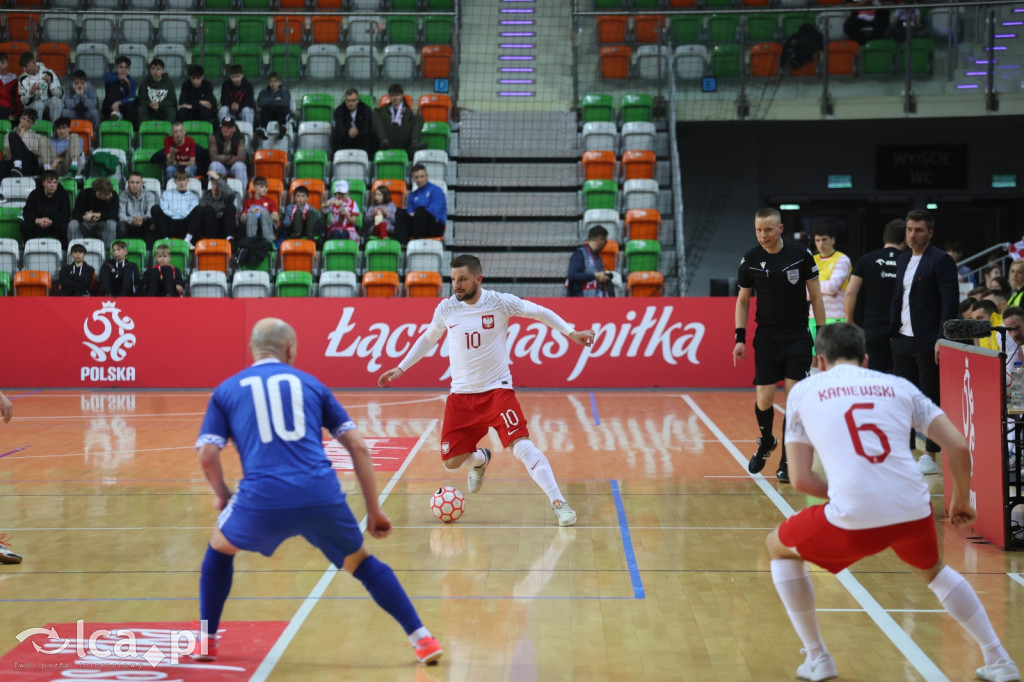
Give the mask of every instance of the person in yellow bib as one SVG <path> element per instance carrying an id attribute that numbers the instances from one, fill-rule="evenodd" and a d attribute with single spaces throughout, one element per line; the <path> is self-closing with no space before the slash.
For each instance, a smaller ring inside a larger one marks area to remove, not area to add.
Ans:
<path id="1" fill-rule="evenodd" d="M 812 232 L 817 253 L 814 254 L 814 260 L 818 267 L 822 298 L 825 310 L 826 324 L 845 321 L 844 296 L 849 282 L 852 266 L 850 258 L 845 254 L 835 249 L 835 228 L 830 224 L 824 224 L 813 227 Z M 816 325 L 812 310 L 809 310 L 809 327 L 813 338 L 816 332 Z"/>

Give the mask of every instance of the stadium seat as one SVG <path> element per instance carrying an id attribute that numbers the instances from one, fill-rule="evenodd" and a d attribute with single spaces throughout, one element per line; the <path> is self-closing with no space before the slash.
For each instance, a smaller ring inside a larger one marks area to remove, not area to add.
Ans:
<path id="1" fill-rule="evenodd" d="M 95 132 L 91 122 L 83 119 L 72 119 L 70 123 L 70 133 L 80 136 L 82 140 L 84 154 L 89 155 L 93 136 Z"/>
<path id="2" fill-rule="evenodd" d="M 312 43 L 316 44 L 333 45 L 337 46 L 341 42 L 341 38 L 344 26 L 342 18 L 336 16 L 330 17 L 314 15 L 311 20 L 311 33 Z"/>
<path id="3" fill-rule="evenodd" d="M 231 293 L 233 298 L 265 298 L 271 296 L 271 285 L 269 273 L 255 270 L 245 271 L 240 270 L 232 277 Z"/>
<path id="4" fill-rule="evenodd" d="M 618 241 L 609 239 L 605 246 L 600 253 L 602 260 L 607 271 L 618 271 L 618 260 L 620 251 Z"/>
<path id="5" fill-rule="evenodd" d="M 39 118 L 33 125 L 31 130 L 46 138 L 53 138 L 53 122 Z"/>
<path id="6" fill-rule="evenodd" d="M 144 240 L 140 239 L 130 239 L 127 238 L 118 240 L 125 242 L 127 248 L 126 261 L 135 263 L 141 274 L 147 265 L 148 259 L 147 246 Z M 108 249 L 108 258 L 113 258 L 112 243 Z"/>
<path id="7" fill-rule="evenodd" d="M 632 55 L 631 49 L 626 46 L 604 46 L 599 50 L 600 70 L 600 78 L 611 80 L 623 80 L 629 77 Z"/>
<path id="8" fill-rule="evenodd" d="M 584 151 L 607 151 L 616 152 L 618 148 L 618 133 L 615 124 L 611 122 L 589 122 L 584 124 L 582 135 L 582 146 Z"/>
<path id="9" fill-rule="evenodd" d="M 197 177 L 190 177 L 186 188 L 192 192 L 201 197 L 202 193 L 202 183 Z M 175 184 L 173 179 L 166 179 L 163 189 L 168 190 L 175 188 Z"/>
<path id="10" fill-rule="evenodd" d="M 645 240 L 658 240 L 662 220 L 660 212 L 655 209 L 632 209 L 625 212 L 625 239 L 630 240 L 638 239 Z"/>
<path id="11" fill-rule="evenodd" d="M 276 281 L 276 292 L 278 297 L 309 297 L 313 295 L 313 277 L 311 272 L 301 271 L 282 271 L 277 274 Z"/>
<path id="12" fill-rule="evenodd" d="M 363 275 L 362 282 L 362 289 L 364 297 L 396 297 L 398 294 L 399 284 L 399 280 L 397 272 L 385 271 L 368 271 Z"/>
<path id="13" fill-rule="evenodd" d="M 441 150 L 447 152 L 448 150 L 448 142 L 450 135 L 450 124 L 443 122 L 424 122 L 421 134 L 421 142 L 426 145 L 427 149 Z"/>
<path id="14" fill-rule="evenodd" d="M 341 10 L 344 6 L 344 0 L 314 0 L 314 8 L 321 10 Z"/>
<path id="15" fill-rule="evenodd" d="M 824 40 L 827 28 L 827 40 L 830 41 L 845 38 L 844 25 L 849 17 L 849 12 L 845 11 L 828 11 L 817 14 L 817 24 L 822 34 Z"/>
<path id="16" fill-rule="evenodd" d="M 377 151 L 374 157 L 374 175 L 376 179 L 404 179 L 406 176 L 406 170 L 408 166 L 408 156 L 406 150 L 396 149 Z"/>
<path id="17" fill-rule="evenodd" d="M 122 149 L 126 155 L 130 153 L 135 132 L 133 124 L 127 120 L 123 120 L 117 121 L 109 120 L 100 122 L 99 131 L 99 146 L 106 148 Z"/>
<path id="18" fill-rule="evenodd" d="M 219 270 L 192 271 L 189 280 L 189 295 L 194 298 L 210 298 L 227 297 L 229 293 L 227 274 Z"/>
<path id="19" fill-rule="evenodd" d="M 710 43 L 714 45 L 731 44 L 737 42 L 739 37 L 739 19 L 738 15 L 712 14 L 707 21 L 707 33 Z"/>
<path id="20" fill-rule="evenodd" d="M 143 78 L 148 75 L 148 66 L 150 50 L 148 44 L 129 42 L 119 42 L 115 48 L 114 55 L 126 55 L 132 62 L 129 69 L 129 75 L 139 81 Z"/>
<path id="21" fill-rule="evenodd" d="M 303 95 L 301 101 L 302 121 L 322 121 L 331 122 L 335 105 L 335 101 L 333 96 L 327 93 L 310 93 Z"/>
<path id="22" fill-rule="evenodd" d="M 297 179 L 313 179 L 324 180 L 327 176 L 328 158 L 326 153 L 321 150 L 298 150 L 293 157 L 294 170 L 293 171 L 293 177 Z"/>
<path id="23" fill-rule="evenodd" d="M 229 16 L 204 15 L 197 17 L 196 42 L 210 46 L 217 45 L 221 46 L 226 45 L 229 41 L 230 35 L 230 20 Z"/>
<path id="24" fill-rule="evenodd" d="M 98 74 L 107 73 L 110 68 L 110 58 L 109 49 L 105 44 L 93 43 L 79 43 L 75 49 L 75 61 L 76 69 L 83 70 L 87 74 Z"/>
<path id="25" fill-rule="evenodd" d="M 259 46 L 262 48 L 268 37 L 267 18 L 262 16 L 250 16 L 238 16 L 235 20 L 235 28 L 239 45 Z"/>
<path id="26" fill-rule="evenodd" d="M 388 187 L 393 201 L 398 208 L 404 208 L 407 196 L 407 186 L 404 180 L 388 179 L 375 180 L 371 187 L 371 194 L 377 187 L 382 186 Z"/>
<path id="27" fill-rule="evenodd" d="M 194 26 L 192 17 L 186 15 L 162 14 L 158 25 L 157 40 L 160 43 L 184 45 L 190 45 L 193 41 L 193 30 Z"/>
<path id="28" fill-rule="evenodd" d="M 16 201 L 25 202 L 30 194 L 35 188 L 36 180 L 31 177 L 16 177 L 12 176 L 3 179 L 0 183 L 0 192 L 5 198 L 7 202 Z"/>
<path id="29" fill-rule="evenodd" d="M 603 226 L 608 232 L 608 240 L 618 241 L 621 230 L 619 214 L 615 209 L 592 209 L 584 211 L 583 218 L 580 224 L 578 238 L 580 242 L 585 241 L 590 229 L 597 225 Z"/>
<path id="30" fill-rule="evenodd" d="M 349 195 L 356 201 L 358 206 L 363 207 L 367 206 L 367 185 L 364 180 L 355 178 L 340 178 L 348 180 L 350 188 Z"/>
<path id="31" fill-rule="evenodd" d="M 410 271 L 406 274 L 404 291 L 406 297 L 418 297 L 437 298 L 442 296 L 443 284 L 441 274 L 435 271 Z"/>
<path id="32" fill-rule="evenodd" d="M 356 276 L 353 271 L 323 271 L 320 276 L 318 296 L 326 298 L 349 297 L 356 297 L 360 293 Z M 350 241 L 348 240 L 332 240 L 335 241 Z"/>
<path id="33" fill-rule="evenodd" d="M 149 178 L 156 179 L 158 183 L 162 183 L 164 176 L 164 168 L 161 164 L 153 163 L 150 159 L 159 149 L 140 149 L 134 151 L 132 157 L 132 170 L 141 173 L 144 179 Z"/>
<path id="34" fill-rule="evenodd" d="M 663 27 L 667 27 L 667 21 L 665 16 L 659 15 L 636 15 L 633 20 L 634 28 L 634 34 L 636 42 L 642 44 L 655 44 L 660 42 Z"/>
<path id="35" fill-rule="evenodd" d="M 69 44 L 60 42 L 46 42 L 38 45 L 37 50 L 37 58 L 56 73 L 60 77 L 67 77 L 71 62 L 71 48 Z"/>
<path id="36" fill-rule="evenodd" d="M 364 82 L 372 81 L 377 78 L 381 57 L 380 51 L 376 48 L 369 45 L 348 45 L 345 51 L 345 75 L 347 79 Z"/>
<path id="37" fill-rule="evenodd" d="M 849 40 L 830 41 L 827 50 L 828 73 L 833 76 L 852 76 L 856 74 L 859 45 L 855 41 Z"/>
<path id="38" fill-rule="evenodd" d="M 299 271 L 313 273 L 316 265 L 316 243 L 310 239 L 293 239 L 289 238 L 281 242 L 280 249 L 280 270 L 285 271 Z"/>
<path id="39" fill-rule="evenodd" d="M 171 264 L 184 273 L 190 272 L 190 250 L 188 242 L 182 239 L 174 239 L 166 238 L 164 239 L 156 240 L 153 245 L 154 252 L 157 246 L 167 246 L 171 252 Z"/>
<path id="40" fill-rule="evenodd" d="M 425 45 L 420 52 L 422 74 L 424 79 L 448 78 L 450 77 L 453 54 L 452 47 L 447 45 Z"/>
<path id="41" fill-rule="evenodd" d="M 20 259 L 20 246 L 18 241 L 14 239 L 0 237 L 0 272 L 11 274 L 19 271 Z"/>
<path id="42" fill-rule="evenodd" d="M 588 151 L 583 153 L 581 160 L 582 175 L 584 180 L 613 180 L 615 177 L 616 158 L 614 152 L 608 151 Z"/>
<path id="43" fill-rule="evenodd" d="M 870 40 L 862 47 L 861 56 L 861 67 L 863 75 L 888 76 L 896 73 L 897 55 L 897 46 L 896 41 L 889 39 Z"/>
<path id="44" fill-rule="evenodd" d="M 192 51 L 192 63 L 203 67 L 207 79 L 220 79 L 224 70 L 224 51 L 223 46 L 212 44 L 202 44 L 193 46 Z"/>
<path id="45" fill-rule="evenodd" d="M 277 16 L 272 19 L 272 30 L 275 41 L 279 44 L 286 45 L 299 45 L 305 42 L 305 19 L 303 16 L 291 15 L 289 16 Z"/>
<path id="46" fill-rule="evenodd" d="M 85 262 L 92 267 L 98 273 L 102 265 L 106 258 L 106 249 L 103 240 L 94 238 L 84 238 L 69 241 L 68 246 L 68 251 L 65 260 L 65 264 L 70 264 L 73 260 L 69 249 L 76 244 L 81 245 L 86 249 Z"/>
<path id="47" fill-rule="evenodd" d="M 401 255 L 401 243 L 394 239 L 387 238 L 368 241 L 365 247 L 366 267 L 367 271 L 392 271 L 397 273 L 399 269 L 399 262 Z"/>
<path id="48" fill-rule="evenodd" d="M 583 182 L 582 193 L 585 210 L 596 209 L 616 209 L 617 183 L 613 180 L 587 180 Z"/>
<path id="49" fill-rule="evenodd" d="M 911 42 L 910 67 L 910 73 L 918 75 L 931 75 L 933 71 L 934 53 L 934 40 L 930 38 L 920 38 L 914 37 Z"/>
<path id="50" fill-rule="evenodd" d="M 664 277 L 661 272 L 653 271 L 638 271 L 629 273 L 627 280 L 627 287 L 628 295 L 632 297 L 658 297 L 663 295 L 664 291 Z"/>
<path id="51" fill-rule="evenodd" d="M 285 151 L 273 149 L 260 149 L 254 153 L 253 158 L 254 176 L 262 176 L 268 179 L 276 179 L 283 182 L 287 175 L 287 164 L 288 155 Z"/>
<path id="52" fill-rule="evenodd" d="M 444 250 L 443 242 L 433 239 L 415 239 L 408 242 L 406 249 L 406 256 L 405 267 L 406 271 L 424 271 L 441 272 L 445 265 Z"/>
<path id="53" fill-rule="evenodd" d="M 422 164 L 427 171 L 428 177 L 432 180 L 441 180 L 447 182 L 449 181 L 448 175 L 449 159 L 447 152 L 438 150 L 428 149 L 422 149 L 415 152 L 413 159 L 413 165 Z"/>
<path id="54" fill-rule="evenodd" d="M 620 140 L 622 152 L 633 150 L 655 150 L 656 132 L 655 124 L 651 122 L 629 122 L 622 125 Z"/>
<path id="55" fill-rule="evenodd" d="M 51 276 L 49 272 L 24 269 L 14 274 L 13 281 L 14 296 L 49 296 L 51 287 Z"/>
<path id="56" fill-rule="evenodd" d="M 231 47 L 229 51 L 230 57 L 230 64 L 235 65 L 240 65 L 247 79 L 254 80 L 261 78 L 263 71 L 263 59 L 264 49 L 262 45 L 240 44 Z"/>
<path id="57" fill-rule="evenodd" d="M 670 29 L 672 37 L 672 43 L 677 45 L 696 44 L 700 42 L 702 38 L 703 24 L 703 17 L 699 16 L 674 15 L 670 20 Z"/>
<path id="58" fill-rule="evenodd" d="M 106 16 L 101 12 L 90 12 L 87 14 L 82 15 L 79 37 L 80 41 L 97 43 L 110 41 L 115 34 L 115 19 L 111 16 Z"/>
<path id="59" fill-rule="evenodd" d="M 0 206 L 0 238 L 12 239 L 20 245 L 22 241 L 20 226 L 22 222 L 22 206 Z"/>
<path id="60" fill-rule="evenodd" d="M 404 81 L 414 79 L 417 73 L 417 54 L 414 46 L 403 44 L 399 45 L 390 45 L 386 46 L 383 53 L 382 70 L 382 77 L 389 81 Z"/>
<path id="61" fill-rule="evenodd" d="M 36 31 L 41 27 L 42 41 L 53 42 L 73 43 L 78 41 L 78 20 L 75 14 L 46 14 L 40 20 L 37 15 L 35 26 L 32 32 L 32 40 L 35 40 Z M 13 28 L 13 33 L 9 32 L 8 36 L 10 40 L 27 40 L 27 35 L 20 32 L 28 30 L 25 20 L 26 15 L 7 15 L 9 29 Z"/>
<path id="62" fill-rule="evenodd" d="M 583 96 L 580 106 L 581 115 L 583 123 L 598 122 L 614 122 L 614 100 L 612 96 L 608 94 L 591 93 Z"/>
<path id="63" fill-rule="evenodd" d="M 7 37 L 9 41 L 18 41 L 29 42 L 37 39 L 42 21 L 40 14 L 35 12 L 11 14 L 6 15 Z M 60 34 L 48 34 L 44 33 L 44 39 L 58 41 L 70 41 L 75 39 L 74 32 L 70 35 Z M 8 60 L 12 62 L 10 70 L 14 72 L 21 72 L 17 64 L 17 58 Z M 22 53 L 8 51 L 9 57 Z M 73 28 L 77 28 L 76 24 Z"/>
<path id="64" fill-rule="evenodd" d="M 172 123 L 165 121 L 147 121 L 140 124 L 140 148 L 145 149 L 162 150 L 164 146 L 164 139 L 171 135 Z"/>
<path id="65" fill-rule="evenodd" d="M 815 27 L 816 21 L 816 17 L 813 13 L 803 12 L 785 13 L 782 18 L 782 36 L 786 38 L 798 32 L 800 28 L 803 24 L 810 24 Z"/>
<path id="66" fill-rule="evenodd" d="M 215 270 L 226 274 L 230 267 L 232 253 L 230 241 L 223 239 L 202 239 L 195 245 L 195 269 L 200 271 L 209 270 Z"/>
<path id="67" fill-rule="evenodd" d="M 426 16 L 423 22 L 423 30 L 424 42 L 428 44 L 453 45 L 454 18 L 449 16 Z"/>
<path id="68" fill-rule="evenodd" d="M 738 78 L 741 74 L 741 66 L 742 56 L 739 44 L 719 44 L 714 47 L 710 56 L 711 68 L 712 74 L 717 78 Z"/>
<path id="69" fill-rule="evenodd" d="M 269 49 L 269 67 L 270 71 L 279 73 L 283 79 L 290 80 L 299 78 L 302 68 L 302 48 L 298 45 L 272 45 Z"/>
<path id="70" fill-rule="evenodd" d="M 209 138 L 213 133 L 213 125 L 210 121 L 191 120 L 183 122 L 186 134 L 195 140 L 196 145 L 205 149 L 209 147 Z"/>
<path id="71" fill-rule="evenodd" d="M 778 17 L 773 14 L 754 14 L 746 16 L 744 22 L 746 31 L 747 43 L 752 44 L 766 42 L 775 42 L 778 35 Z"/>
<path id="72" fill-rule="evenodd" d="M 622 95 L 619 105 L 623 123 L 638 122 L 647 122 L 652 120 L 653 106 L 653 98 L 650 94 L 640 93 L 631 93 Z"/>
<path id="73" fill-rule="evenodd" d="M 697 44 L 690 44 L 677 47 L 674 53 L 674 70 L 677 78 L 682 80 L 703 78 L 708 71 L 709 60 L 708 51 L 705 46 Z"/>
<path id="74" fill-rule="evenodd" d="M 769 42 L 764 42 L 752 45 L 749 54 L 750 74 L 754 77 L 774 77 L 778 75 L 780 61 L 782 53 L 782 47 L 779 43 Z"/>
<path id="75" fill-rule="evenodd" d="M 299 124 L 297 147 L 299 149 L 318 149 L 330 154 L 332 150 L 332 143 L 331 139 L 332 131 L 332 125 L 330 122 L 318 121 L 305 121 Z"/>
<path id="76" fill-rule="evenodd" d="M 332 239 L 324 242 L 322 251 L 323 271 L 342 271 L 355 272 L 359 263 L 359 243 L 353 240 Z"/>
<path id="77" fill-rule="evenodd" d="M 369 179 L 369 171 L 370 165 L 367 153 L 360 149 L 343 149 L 334 153 L 332 163 L 332 179 L 348 179 L 357 178 L 365 180 Z"/>
<path id="78" fill-rule="evenodd" d="M 652 179 L 633 179 L 625 181 L 623 188 L 623 210 L 644 209 L 658 209 L 659 187 L 657 181 Z"/>
<path id="79" fill-rule="evenodd" d="M 624 254 L 624 265 L 626 273 L 631 273 L 641 271 L 658 271 L 661 252 L 661 244 L 656 240 L 647 240 L 633 239 L 626 243 Z"/>
<path id="80" fill-rule="evenodd" d="M 636 179 L 654 179 L 656 170 L 656 157 L 654 152 L 650 150 L 629 150 L 622 153 L 622 177 L 624 181 Z"/>
<path id="81" fill-rule="evenodd" d="M 420 113 L 424 121 L 449 123 L 451 117 L 452 105 L 451 99 L 448 95 L 428 94 L 420 97 L 418 103 Z"/>
<path id="82" fill-rule="evenodd" d="M 335 80 L 339 74 L 341 62 L 341 52 L 337 45 L 318 44 L 309 46 L 307 53 L 306 75 L 310 80 Z"/>
<path id="83" fill-rule="evenodd" d="M 618 44 L 625 43 L 627 34 L 628 24 L 628 17 L 624 15 L 601 15 L 596 18 L 597 40 L 599 44 Z"/>
<path id="84" fill-rule="evenodd" d="M 61 242 L 54 238 L 37 238 L 30 239 L 25 243 L 22 258 L 22 267 L 27 270 L 48 271 L 52 277 L 56 278 L 63 264 L 63 255 Z"/>
<path id="85" fill-rule="evenodd" d="M 78 193 L 78 183 L 76 178 L 68 177 L 64 177 L 60 179 L 60 184 L 68 194 L 70 205 L 72 210 Z"/>
<path id="86" fill-rule="evenodd" d="M 0 296 L 9 296 L 12 290 L 11 273 L 0 270 Z"/>
<path id="87" fill-rule="evenodd" d="M 176 80 L 181 79 L 185 77 L 188 55 L 185 45 L 163 43 L 156 45 L 153 49 L 153 57 L 162 59 L 165 64 L 165 74 L 169 77 Z"/>
<path id="88" fill-rule="evenodd" d="M 387 18 L 386 22 L 387 42 L 392 45 L 413 45 L 418 41 L 419 27 L 419 18 L 412 16 L 400 15 Z"/>

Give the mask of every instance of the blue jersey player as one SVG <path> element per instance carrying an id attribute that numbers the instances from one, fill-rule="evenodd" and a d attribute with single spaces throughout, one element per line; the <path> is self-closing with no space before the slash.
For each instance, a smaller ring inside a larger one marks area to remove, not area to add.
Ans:
<path id="1" fill-rule="evenodd" d="M 293 367 L 298 343 L 293 328 L 280 319 L 264 318 L 255 324 L 249 344 L 255 363 L 219 385 L 211 397 L 196 446 L 203 472 L 216 494 L 215 507 L 221 511 L 202 565 L 200 585 L 201 632 L 199 652 L 192 657 L 203 662 L 215 660 L 219 647 L 218 630 L 221 614 L 231 588 L 234 556 L 239 550 L 256 551 L 270 557 L 281 542 L 298 534 L 322 551 L 327 558 L 360 580 L 376 602 L 402 625 L 420 662 L 433 663 L 443 654 L 440 645 L 425 627 L 391 568 L 367 552 L 358 526 L 322 447 L 322 428 L 326 428 L 349 452 L 366 503 L 367 529 L 374 538 L 386 538 L 393 526 L 379 506 L 369 450 L 345 411 L 321 381 Z M 242 463 L 243 477 L 236 492 L 230 491 L 224 478 L 219 453 L 233 438 Z"/>

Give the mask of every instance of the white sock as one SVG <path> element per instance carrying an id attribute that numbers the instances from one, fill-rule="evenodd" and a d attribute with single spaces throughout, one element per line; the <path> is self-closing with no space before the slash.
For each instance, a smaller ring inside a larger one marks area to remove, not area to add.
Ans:
<path id="1" fill-rule="evenodd" d="M 806 651 L 808 660 L 814 660 L 827 651 L 819 631 L 815 608 L 815 591 L 803 561 L 798 559 L 773 559 L 769 564 L 774 585 L 782 601 L 793 626 Z"/>
<path id="2" fill-rule="evenodd" d="M 460 468 L 475 467 L 483 465 L 487 462 L 487 459 L 482 448 L 479 448 L 469 455 Z"/>
<path id="3" fill-rule="evenodd" d="M 409 641 L 412 646 L 416 645 L 421 638 L 431 636 L 429 630 L 425 627 L 422 626 L 416 630 L 408 635 L 407 636 Z"/>
<path id="4" fill-rule="evenodd" d="M 963 576 L 949 566 L 945 566 L 928 586 L 935 594 L 947 612 L 965 628 L 981 647 L 986 665 L 1010 657 L 993 628 L 984 608 L 973 589 Z"/>
<path id="5" fill-rule="evenodd" d="M 513 452 L 516 458 L 523 463 L 531 477 L 547 495 L 551 503 L 564 499 L 560 491 L 547 458 L 532 442 L 523 438 L 514 445 Z"/>

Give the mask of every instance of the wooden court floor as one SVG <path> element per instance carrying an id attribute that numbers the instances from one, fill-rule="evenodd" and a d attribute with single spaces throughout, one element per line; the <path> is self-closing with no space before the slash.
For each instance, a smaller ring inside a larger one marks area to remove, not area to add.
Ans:
<path id="1" fill-rule="evenodd" d="M 464 478 L 446 476 L 437 454 L 443 393 L 392 390 L 336 393 L 388 466 L 376 473 L 384 508 L 397 527 L 388 540 L 366 540 L 372 551 L 393 567 L 425 621 L 446 649 L 439 666 L 418 666 L 399 627 L 370 600 L 360 584 L 345 573 L 331 573 L 327 560 L 298 537 L 285 542 L 272 558 L 242 554 L 237 560 L 216 679 L 323 680 L 794 680 L 801 646 L 773 589 L 763 537 L 789 510 L 805 507 L 807 499 L 769 477 L 747 475 L 745 464 L 755 438 L 752 391 L 668 392 L 519 392 L 535 443 L 547 453 L 564 492 L 580 516 L 576 528 L 559 529 L 544 497 L 509 451 L 497 451 L 482 491 L 469 498 L 464 518 L 446 527 L 429 515 L 428 496 L 442 483 L 465 488 Z M 57 623 L 178 623 L 197 619 L 199 569 L 215 513 L 193 447 L 208 392 L 10 391 L 16 419 L 0 429 L 0 533 L 8 532 L 25 563 L 0 567 L 0 655 L 8 666 L 20 631 Z M 983 661 L 974 643 L 890 551 L 836 577 L 816 569 L 812 574 L 824 636 L 844 680 L 968 680 Z M 1000 551 L 944 524 L 940 480 L 932 481 L 944 558 L 975 587 L 1013 658 L 1024 663 L 1024 555 Z M 277 622 L 280 633 L 259 652 L 243 646 L 240 622 Z M 215 679 L 204 669 L 157 667 L 155 679 Z M 338 473 L 358 519 L 364 515 L 352 473 Z M 232 448 L 224 452 L 229 477 L 240 473 Z"/>

